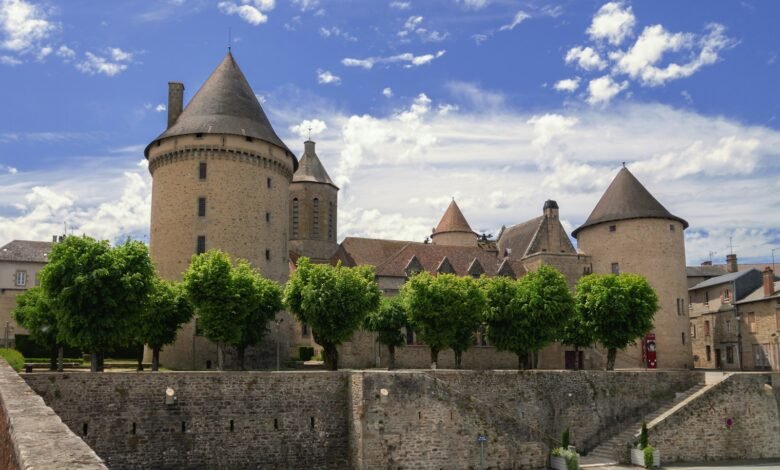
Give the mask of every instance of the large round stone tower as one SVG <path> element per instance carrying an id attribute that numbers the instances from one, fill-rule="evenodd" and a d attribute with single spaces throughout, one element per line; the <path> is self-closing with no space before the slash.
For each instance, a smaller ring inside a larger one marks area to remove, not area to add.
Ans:
<path id="1" fill-rule="evenodd" d="M 315 152 L 315 142 L 306 140 L 304 153 L 301 157 L 299 167 L 293 176 L 290 188 L 290 214 L 289 219 L 290 251 L 297 255 L 309 257 L 316 262 L 328 262 L 337 249 L 337 226 L 338 188 L 332 181 Z"/>
<path id="2" fill-rule="evenodd" d="M 178 280 L 187 268 L 193 255 L 215 247 L 236 258 L 246 259 L 266 277 L 282 283 L 288 279 L 288 198 L 290 181 L 298 165 L 296 158 L 276 134 L 251 88 L 232 55 L 229 52 L 182 112 L 184 86 L 179 83 L 169 83 L 168 128 L 147 146 L 145 152 L 153 179 L 150 247 L 151 257 L 161 277 Z M 206 340 L 195 335 L 195 324 L 190 324 L 181 331 L 175 344 L 164 349 L 162 359 L 166 365 L 179 368 L 203 368 L 210 359 L 202 359 L 212 349 Z"/>
<path id="3" fill-rule="evenodd" d="M 654 318 L 654 332 L 656 339 L 657 364 L 659 368 L 692 368 L 693 364 L 689 330 L 684 236 L 683 232 L 689 226 L 685 220 L 673 215 L 656 200 L 625 166 L 618 173 L 585 223 L 571 233 L 578 240 L 578 250 L 592 256 L 593 273 L 634 273 L 644 276 L 655 290 L 659 299 L 659 309 Z M 618 352 L 616 367 L 643 367 L 641 346 L 637 345 Z"/>

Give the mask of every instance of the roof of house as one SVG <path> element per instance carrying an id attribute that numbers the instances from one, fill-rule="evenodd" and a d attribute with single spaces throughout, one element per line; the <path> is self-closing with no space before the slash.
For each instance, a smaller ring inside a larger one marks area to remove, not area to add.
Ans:
<path id="1" fill-rule="evenodd" d="M 0 261 L 33 262 L 40 263 L 44 263 L 48 262 L 48 255 L 52 248 L 52 242 L 47 242 L 20 240 L 14 240 L 0 248 Z"/>
<path id="2" fill-rule="evenodd" d="M 688 277 L 713 277 L 722 275 L 727 273 L 727 266 L 723 265 L 703 265 L 701 266 L 686 266 L 686 273 Z"/>
<path id="3" fill-rule="evenodd" d="M 510 255 L 514 258 L 520 258 L 525 255 L 529 246 L 534 239 L 545 216 L 540 216 L 518 224 L 508 227 L 502 230 L 497 241 L 500 256 Z M 507 253 L 508 249 L 512 253 Z"/>
<path id="4" fill-rule="evenodd" d="M 475 233 L 470 226 L 454 199 L 453 199 L 449 205 L 434 231 L 434 235 L 436 234 L 450 232 L 462 232 Z"/>
<path id="5" fill-rule="evenodd" d="M 378 239 L 357 237 L 346 237 L 341 243 L 338 251 L 334 256 L 340 259 L 344 264 L 349 266 L 366 265 L 378 266 L 393 255 L 409 244 L 416 244 L 417 242 L 398 240 Z"/>
<path id="6" fill-rule="evenodd" d="M 297 169 L 297 161 L 282 140 L 278 137 L 247 80 L 229 51 L 222 61 L 190 101 L 175 123 L 145 148 L 145 156 L 153 143 L 163 138 L 191 134 L 230 134 L 256 138 L 273 144 L 286 150 L 293 160 Z"/>
<path id="7" fill-rule="evenodd" d="M 735 302 L 737 304 L 741 304 L 748 303 L 770 299 L 776 299 L 780 298 L 780 281 L 775 281 L 773 284 L 773 294 L 769 296 L 764 296 L 764 290 L 763 285 L 756 289 L 752 292 L 739 301 Z"/>
<path id="8" fill-rule="evenodd" d="M 691 291 L 714 286 L 735 281 L 753 271 L 759 271 L 754 269 L 746 271 L 740 271 L 732 273 L 729 273 L 711 278 L 701 282 L 692 287 L 687 290 Z"/>
<path id="9" fill-rule="evenodd" d="M 684 228 L 688 228 L 688 223 L 683 219 L 673 215 L 659 202 L 650 193 L 627 168 L 623 167 L 618 173 L 601 198 L 584 224 L 573 231 L 571 235 L 576 238 L 578 233 L 584 228 L 603 223 L 640 218 L 657 218 L 675 220 L 681 222 Z"/>
<path id="10" fill-rule="evenodd" d="M 315 143 L 309 140 L 305 142 L 305 150 L 299 161 L 299 166 L 293 177 L 292 182 L 311 182 L 327 184 L 337 188 L 331 179 L 315 152 Z"/>
<path id="11" fill-rule="evenodd" d="M 448 267 L 447 271 L 460 276 L 473 275 L 477 270 L 475 265 L 477 262 L 486 276 L 496 276 L 503 259 L 496 256 L 495 252 L 485 250 L 477 246 L 471 247 L 413 243 L 406 246 L 377 267 L 377 275 L 392 277 L 407 277 L 407 267 L 416 259 L 415 264 L 419 263 L 419 269 L 432 273 L 438 273 L 442 267 Z M 521 276 L 526 272 L 520 262 L 508 261 L 515 276 Z"/>

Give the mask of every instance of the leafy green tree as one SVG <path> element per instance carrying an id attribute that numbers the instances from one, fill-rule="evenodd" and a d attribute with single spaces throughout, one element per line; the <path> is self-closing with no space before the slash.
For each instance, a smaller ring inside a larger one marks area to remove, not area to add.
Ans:
<path id="1" fill-rule="evenodd" d="M 606 369 L 613 370 L 618 349 L 623 349 L 643 336 L 652 329 L 654 315 L 658 308 L 658 297 L 645 278 L 636 274 L 604 275 L 593 274 L 581 278 L 577 284 L 576 293 L 577 307 L 588 324 L 592 326 L 595 339 L 608 349 Z"/>
<path id="2" fill-rule="evenodd" d="M 528 368 L 528 355 L 533 350 L 535 342 L 531 319 L 521 300 L 519 282 L 503 275 L 491 278 L 483 278 L 482 286 L 487 298 L 487 302 L 484 316 L 487 327 L 487 335 L 490 342 L 500 351 L 509 351 L 518 355 L 518 369 Z"/>
<path id="3" fill-rule="evenodd" d="M 238 364 L 239 369 L 244 370 L 244 362 L 246 348 L 258 344 L 268 331 L 268 324 L 283 307 L 282 300 L 282 291 L 279 285 L 274 281 L 264 278 L 257 272 L 245 260 L 239 260 L 232 273 L 232 284 L 234 291 L 235 308 L 243 312 L 243 321 L 238 339 L 229 343 L 237 348 Z"/>
<path id="4" fill-rule="evenodd" d="M 88 237 L 75 237 L 71 236 L 54 245 L 49 257 L 49 262 L 41 272 L 42 287 L 57 313 L 60 341 L 76 346 L 91 353 L 91 371 L 98 371 L 104 352 L 113 348 L 130 344 L 134 339 L 134 330 L 139 316 L 144 309 L 153 283 L 154 271 L 146 245 L 140 242 L 128 240 L 124 243 L 112 248 L 107 241 L 97 241 Z"/>
<path id="5" fill-rule="evenodd" d="M 479 327 L 482 313 L 485 307 L 485 297 L 475 280 L 471 278 L 463 278 L 450 274 L 440 274 L 434 277 L 425 271 L 415 275 L 403 286 L 401 291 L 410 321 L 419 338 L 430 348 L 432 368 L 437 366 L 439 351 L 449 347 L 454 348 L 456 359 L 456 367 L 460 367 L 462 354 L 471 345 L 473 334 Z"/>
<path id="6" fill-rule="evenodd" d="M 34 287 L 19 295 L 16 300 L 16 305 L 12 312 L 12 316 L 16 323 L 28 330 L 31 340 L 39 345 L 50 349 L 50 370 L 57 370 L 62 371 L 62 359 L 63 345 L 58 338 L 57 316 L 46 294 L 41 287 Z"/>
<path id="7" fill-rule="evenodd" d="M 575 371 L 579 369 L 579 355 L 581 349 L 591 346 L 595 341 L 593 328 L 585 318 L 579 308 L 575 308 L 573 313 L 563 325 L 563 331 L 560 339 L 562 344 L 574 347 L 574 355 L 575 357 L 574 366 Z"/>
<path id="8" fill-rule="evenodd" d="M 284 302 L 288 309 L 302 322 L 311 326 L 314 340 L 323 347 L 323 352 L 326 369 L 338 370 L 338 355 L 337 346 L 351 337 L 355 330 L 362 325 L 366 316 L 379 308 L 381 293 L 375 280 L 374 270 L 372 266 L 344 267 L 339 264 L 335 266 L 320 264 L 312 264 L 307 257 L 300 257 L 297 268 L 288 281 L 284 293 Z"/>
<path id="9" fill-rule="evenodd" d="M 376 311 L 370 312 L 366 318 L 364 327 L 368 330 L 377 333 L 377 342 L 387 346 L 389 352 L 388 369 L 395 369 L 395 348 L 404 346 L 406 342 L 406 338 L 401 330 L 408 325 L 407 314 L 400 296 L 382 298 L 380 306 Z"/>
<path id="10" fill-rule="evenodd" d="M 155 277 L 154 282 L 154 287 L 150 295 L 147 307 L 142 313 L 139 320 L 139 334 L 138 339 L 152 349 L 152 370 L 156 372 L 159 368 L 159 355 L 162 348 L 174 342 L 178 331 L 181 326 L 191 320 L 193 313 L 193 308 L 181 284 Z"/>

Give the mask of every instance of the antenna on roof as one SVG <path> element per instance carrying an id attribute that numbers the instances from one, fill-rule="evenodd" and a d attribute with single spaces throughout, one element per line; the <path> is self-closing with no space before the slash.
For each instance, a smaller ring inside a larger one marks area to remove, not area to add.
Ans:
<path id="1" fill-rule="evenodd" d="M 714 251 L 710 251 L 709 254 L 709 259 L 711 263 L 713 260 L 713 256 L 717 254 L 718 253 Z"/>
<path id="2" fill-rule="evenodd" d="M 232 31 L 230 27 L 228 30 L 228 52 L 231 52 L 232 48 Z"/>
<path id="3" fill-rule="evenodd" d="M 731 235 L 729 238 L 729 254 L 732 254 L 733 256 L 733 247 L 734 249 L 733 242 L 733 238 Z"/>

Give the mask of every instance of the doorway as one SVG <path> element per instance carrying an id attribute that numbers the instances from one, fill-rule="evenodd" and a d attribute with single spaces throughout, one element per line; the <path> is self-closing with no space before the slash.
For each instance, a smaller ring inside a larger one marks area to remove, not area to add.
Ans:
<path id="1" fill-rule="evenodd" d="M 577 360 L 577 365 L 580 370 L 584 369 L 584 352 L 580 350 L 576 356 L 575 356 L 575 351 L 565 351 L 565 368 L 571 370 L 575 369 L 575 357 Z"/>
<path id="2" fill-rule="evenodd" d="M 715 367 L 718 369 L 722 369 L 723 365 L 722 362 L 722 358 L 721 349 L 716 347 L 715 352 L 715 363 L 716 361 Z"/>

